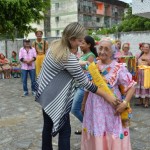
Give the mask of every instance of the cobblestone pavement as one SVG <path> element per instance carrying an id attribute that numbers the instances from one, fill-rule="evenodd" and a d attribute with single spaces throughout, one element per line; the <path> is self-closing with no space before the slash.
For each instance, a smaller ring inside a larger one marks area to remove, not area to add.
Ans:
<path id="1" fill-rule="evenodd" d="M 20 79 L 8 79 L 2 80 L 1 78 L 0 83 L 0 150 L 41 150 L 41 135 L 43 122 L 41 112 L 41 108 L 38 103 L 34 102 L 34 98 L 31 94 L 27 97 L 21 97 L 22 91 L 22 84 Z M 133 107 L 133 117 L 130 130 L 131 132 L 131 141 L 133 150 L 150 150 L 150 108 L 146 109 L 141 107 Z M 81 125 L 75 117 L 71 115 L 72 136 L 71 139 L 71 150 L 80 150 L 80 139 L 81 139 L 79 135 L 74 135 L 74 131 L 79 128 L 80 130 Z M 54 150 L 58 149 L 57 148 L 57 137 L 55 137 L 53 142 Z M 136 102 L 134 99 L 132 105 Z"/>

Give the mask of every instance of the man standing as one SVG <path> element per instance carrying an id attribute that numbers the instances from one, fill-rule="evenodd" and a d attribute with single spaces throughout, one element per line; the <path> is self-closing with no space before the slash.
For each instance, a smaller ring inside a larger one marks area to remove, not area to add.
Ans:
<path id="1" fill-rule="evenodd" d="M 35 65 L 34 61 L 36 60 L 36 52 L 35 48 L 32 48 L 30 44 L 30 40 L 24 40 L 24 47 L 20 49 L 19 54 L 19 59 L 21 62 L 22 79 L 23 85 L 23 91 L 24 89 L 23 97 L 26 96 L 28 96 L 29 92 L 28 94 L 27 82 L 28 74 L 29 73 L 31 81 L 31 85 L 32 95 L 35 96 Z"/>
<path id="2" fill-rule="evenodd" d="M 43 33 L 43 31 L 41 30 L 36 30 L 35 34 L 37 38 L 36 41 L 35 40 L 32 44 L 32 48 L 33 46 L 35 48 L 37 53 L 36 64 L 36 76 L 38 76 L 40 72 L 42 65 L 45 55 L 46 52 L 48 48 L 48 42 L 42 39 Z"/>

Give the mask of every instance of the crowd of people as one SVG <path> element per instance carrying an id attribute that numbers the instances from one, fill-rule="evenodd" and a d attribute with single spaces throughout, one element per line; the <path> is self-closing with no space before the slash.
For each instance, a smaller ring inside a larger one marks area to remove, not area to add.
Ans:
<path id="1" fill-rule="evenodd" d="M 41 30 L 36 30 L 35 35 L 37 37 L 36 39 L 32 44 L 30 40 L 26 39 L 23 40 L 23 46 L 24 47 L 20 48 L 18 56 L 17 53 L 14 51 L 12 51 L 12 54 L 10 60 L 5 57 L 1 52 L 0 57 L 0 78 L 9 79 L 13 77 L 14 78 L 19 78 L 21 77 L 23 85 L 23 97 L 28 96 L 29 92 L 28 91 L 27 82 L 28 74 L 29 74 L 31 81 L 31 85 L 32 95 L 36 96 L 35 95 L 35 82 L 36 78 L 38 75 L 42 66 L 42 63 L 44 59 L 46 51 L 47 51 L 48 47 L 48 42 L 42 39 L 43 33 L 43 31 Z"/>
<path id="2" fill-rule="evenodd" d="M 30 40 L 24 40 L 24 45 L 19 52 L 19 57 L 13 50 L 11 61 L 10 61 L 2 54 L 0 54 L 0 72 L 4 72 L 5 78 L 10 78 L 10 73 L 14 77 L 22 77 L 24 96 L 28 95 L 27 81 L 28 73 L 29 73 L 31 80 L 31 87 L 32 93 L 35 97 L 37 102 L 42 106 L 43 116 L 44 122 L 42 136 L 42 150 L 52 150 L 52 137 L 59 133 L 59 137 L 58 144 L 59 150 L 70 150 L 70 142 L 71 130 L 69 113 L 71 112 L 73 115 L 77 117 L 82 124 L 82 129 L 74 132 L 77 134 L 81 134 L 81 150 L 131 150 L 129 127 L 130 115 L 131 112 L 130 101 L 134 95 L 139 101 L 134 105 L 139 106 L 149 107 L 150 87 L 145 87 L 144 78 L 144 68 L 148 68 L 150 65 L 150 43 L 139 43 L 139 53 L 134 56 L 130 50 L 130 43 L 123 43 L 119 40 L 112 41 L 110 38 L 105 38 L 98 42 L 97 45 L 92 37 L 85 34 L 85 28 L 78 23 L 70 23 L 64 30 L 61 38 L 52 42 L 48 50 L 48 42 L 42 39 L 43 32 L 39 30 L 36 31 L 37 40 L 30 44 Z M 89 73 L 88 68 L 93 61 L 96 65 L 99 73 L 113 95 L 108 95 L 101 84 L 97 85 L 94 81 L 92 75 Z"/>

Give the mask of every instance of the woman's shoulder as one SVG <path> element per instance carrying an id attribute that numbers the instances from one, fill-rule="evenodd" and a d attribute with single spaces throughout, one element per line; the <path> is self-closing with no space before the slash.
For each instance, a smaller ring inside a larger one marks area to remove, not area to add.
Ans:
<path id="1" fill-rule="evenodd" d="M 129 56 L 133 56 L 133 55 L 131 51 L 129 51 Z"/>
<path id="2" fill-rule="evenodd" d="M 122 70 L 127 70 L 126 65 L 125 63 L 119 63 L 115 60 L 114 59 L 110 65 L 112 69 L 118 72 L 120 72 Z"/>
<path id="3" fill-rule="evenodd" d="M 91 56 L 95 58 L 96 57 L 93 52 L 89 52 L 88 55 L 88 57 L 92 57 Z"/>

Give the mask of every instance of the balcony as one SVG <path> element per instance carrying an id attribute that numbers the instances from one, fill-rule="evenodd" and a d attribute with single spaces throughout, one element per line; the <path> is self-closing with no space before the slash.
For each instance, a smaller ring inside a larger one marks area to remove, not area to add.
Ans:
<path id="1" fill-rule="evenodd" d="M 103 15 L 104 15 L 104 3 L 98 2 L 96 1 L 96 2 L 97 7 L 96 14 Z"/>

